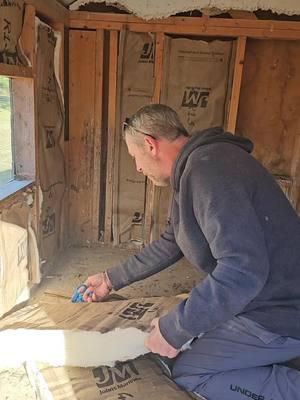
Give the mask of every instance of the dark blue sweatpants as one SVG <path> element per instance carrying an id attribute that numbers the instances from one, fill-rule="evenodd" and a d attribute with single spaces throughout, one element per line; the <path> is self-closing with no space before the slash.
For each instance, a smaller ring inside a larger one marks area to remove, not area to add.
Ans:
<path id="1" fill-rule="evenodd" d="M 191 348 L 181 353 L 176 359 L 172 369 L 172 377 L 176 383 L 188 391 L 197 393 L 209 400 L 300 400 L 300 371 L 289 368 L 281 364 L 300 356 L 300 341 L 289 337 L 283 337 L 265 330 L 262 326 L 244 317 L 236 317 L 214 330 L 201 336 L 191 344 Z"/>

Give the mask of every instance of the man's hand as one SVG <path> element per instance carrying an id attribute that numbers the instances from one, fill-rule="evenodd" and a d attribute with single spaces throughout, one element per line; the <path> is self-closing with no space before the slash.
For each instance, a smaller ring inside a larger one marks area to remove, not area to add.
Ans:
<path id="1" fill-rule="evenodd" d="M 86 302 L 95 302 L 100 301 L 107 297 L 112 289 L 112 285 L 106 273 L 107 272 L 103 272 L 91 276 L 86 280 L 85 284 L 87 287 L 83 294 L 83 300 Z M 84 290 L 83 288 L 82 291 Z"/>
<path id="2" fill-rule="evenodd" d="M 169 358 L 173 358 L 177 356 L 179 354 L 179 350 L 178 350 L 173 347 L 165 340 L 160 331 L 159 326 L 159 320 L 160 319 L 156 318 L 152 320 L 151 325 L 150 325 L 152 329 L 149 335 L 149 336 L 146 337 L 145 341 L 145 345 L 151 352 L 156 353 L 162 356 L 165 356 Z"/>

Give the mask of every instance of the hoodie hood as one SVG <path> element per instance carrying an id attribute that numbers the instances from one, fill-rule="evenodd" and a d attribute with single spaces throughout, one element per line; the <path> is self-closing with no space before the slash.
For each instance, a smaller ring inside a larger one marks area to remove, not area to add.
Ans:
<path id="1" fill-rule="evenodd" d="M 179 186 L 180 178 L 185 167 L 188 158 L 193 151 L 199 147 L 207 145 L 213 143 L 229 143 L 238 146 L 247 152 L 251 153 L 253 149 L 253 143 L 249 139 L 234 135 L 232 133 L 226 132 L 220 126 L 215 128 L 210 128 L 199 132 L 192 136 L 191 138 L 182 149 L 177 158 L 174 165 L 173 170 L 171 177 L 171 186 L 175 191 L 179 191 Z"/>

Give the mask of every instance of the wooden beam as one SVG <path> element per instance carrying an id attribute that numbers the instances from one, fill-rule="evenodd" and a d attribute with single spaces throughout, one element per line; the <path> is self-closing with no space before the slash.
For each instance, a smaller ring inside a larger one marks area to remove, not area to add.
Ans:
<path id="1" fill-rule="evenodd" d="M 132 31 L 139 32 L 159 32 L 179 34 L 202 35 L 206 36 L 235 37 L 244 36 L 264 39 L 271 38 L 275 39 L 300 40 L 300 22 L 262 20 L 240 19 L 211 18 L 193 17 L 188 18 L 180 17 L 171 17 L 164 20 L 154 20 L 146 21 L 136 17 L 128 15 L 116 14 L 106 14 L 86 12 L 70 11 L 70 25 L 72 28 L 91 29 L 96 29 L 121 30 L 125 28 Z"/>
<path id="2" fill-rule="evenodd" d="M 65 8 L 65 7 L 55 0 L 25 0 L 25 3 L 33 6 L 36 10 L 37 14 L 38 14 L 43 17 L 48 21 L 49 20 L 55 22 L 62 22 L 65 24 L 63 25 L 68 25 L 69 21 L 69 10 Z"/>
<path id="3" fill-rule="evenodd" d="M 113 192 L 113 182 L 114 160 L 114 151 L 116 127 L 116 118 L 117 84 L 118 46 L 118 31 L 112 30 L 110 33 L 109 58 L 109 83 L 108 106 L 108 134 L 107 157 L 107 166 L 106 189 L 105 226 L 104 239 L 105 243 L 111 243 L 112 227 Z"/>
<path id="4" fill-rule="evenodd" d="M 33 228 L 36 234 L 39 249 L 41 249 L 42 231 L 41 215 L 42 195 L 40 187 L 40 163 L 39 156 L 40 136 L 38 116 L 38 100 L 39 96 L 37 82 L 36 70 L 37 66 L 36 65 L 37 57 L 36 51 L 37 45 L 37 30 L 35 25 L 35 21 L 36 11 L 34 7 L 34 21 L 32 21 L 34 27 L 33 36 L 32 40 L 34 45 L 33 52 L 32 54 L 31 44 L 25 45 L 28 46 L 28 49 L 29 54 L 32 58 L 32 66 L 34 78 L 33 80 L 34 94 L 33 104 L 34 106 L 34 132 L 35 154 L 35 180 L 36 182 L 35 199 L 32 221 Z M 33 15 L 32 8 L 29 8 L 29 15 L 32 19 Z M 34 6 L 28 5 L 25 8 Z M 30 25 L 30 31 L 32 28 Z"/>
<path id="5" fill-rule="evenodd" d="M 160 103 L 160 97 L 162 84 L 163 66 L 163 61 L 164 43 L 165 35 L 162 33 L 156 33 L 155 56 L 155 64 L 154 69 L 155 81 L 154 92 L 152 100 L 152 103 Z M 156 191 L 160 189 L 155 186 L 148 178 L 147 180 L 146 202 L 145 211 L 145 218 L 144 237 L 145 243 L 150 243 L 151 239 L 151 235 L 152 227 L 154 222 L 153 217 L 155 202 L 155 197 Z"/>
<path id="6" fill-rule="evenodd" d="M 152 101 L 152 103 L 159 103 L 160 99 L 161 89 L 162 85 L 163 65 L 163 59 L 164 45 L 165 35 L 162 33 L 158 33 L 156 36 L 155 57 L 155 72 L 154 70 L 155 78 L 155 82 L 154 93 Z"/>
<path id="7" fill-rule="evenodd" d="M 96 79 L 95 75 L 96 71 L 95 67 L 96 53 L 96 31 L 80 31 L 70 30 L 69 35 L 69 108 L 70 122 L 68 147 L 69 169 L 69 179 L 68 183 L 69 191 L 69 238 L 71 243 L 85 243 L 93 241 L 92 227 L 94 217 L 92 213 L 93 207 L 92 201 L 93 197 L 94 167 L 93 159 L 94 151 L 95 117 L 95 101 Z"/>
<path id="8" fill-rule="evenodd" d="M 246 42 L 246 37 L 239 37 L 237 41 L 237 46 L 235 60 L 233 80 L 230 104 L 228 117 L 227 130 L 233 133 L 235 132 L 237 116 L 240 95 L 240 91 L 242 78 L 245 54 Z"/>
<path id="9" fill-rule="evenodd" d="M 65 64 L 65 25 L 61 22 L 53 22 L 51 20 L 49 24 L 54 31 L 60 34 L 60 42 L 59 65 L 55 67 L 58 68 L 58 74 L 57 78 L 59 81 L 59 87 L 61 90 L 62 103 L 63 101 L 64 116 L 65 118 L 65 101 L 64 84 L 65 78 L 64 74 L 65 68 L 64 62 Z M 62 249 L 66 246 L 69 230 L 69 226 L 68 222 L 69 216 L 69 194 L 68 190 L 65 190 L 61 203 L 62 205 L 60 223 L 60 242 L 59 240 L 60 249 Z M 64 129 L 60 140 L 60 146 L 63 152 L 64 157 L 65 169 L 65 185 L 67 189 L 68 183 L 68 167 L 69 163 L 68 154 L 68 142 L 64 141 Z M 65 130 L 65 124 L 66 122 L 64 117 L 64 128 Z"/>
<path id="10" fill-rule="evenodd" d="M 114 145 L 114 156 L 113 183 L 113 193 L 116 193 L 113 197 L 112 214 L 112 227 L 113 245 L 116 246 L 120 244 L 120 223 L 119 206 L 119 202 L 121 195 L 119 188 L 120 182 L 120 150 L 122 145 L 120 135 L 121 133 L 117 128 L 116 133 L 116 139 Z M 124 54 L 127 31 L 122 31 L 119 36 L 118 57 L 117 85 L 117 97 L 116 120 L 119 125 L 121 124 L 122 104 L 122 87 L 124 68 Z"/>
<path id="11" fill-rule="evenodd" d="M 13 65 L 5 64 L 0 63 L 0 75 L 4 75 L 9 77 L 20 78 L 33 78 L 33 68 L 31 67 L 25 67 L 17 65 Z"/>
<path id="12" fill-rule="evenodd" d="M 228 28 L 236 26 L 245 28 L 268 29 L 273 27 L 275 29 L 286 29 L 299 30 L 300 22 L 296 21 L 259 20 L 223 18 L 207 17 L 180 17 L 176 16 L 163 19 L 157 19 L 145 20 L 129 14 L 104 13 L 100 13 L 81 11 L 70 11 L 70 20 L 76 20 L 88 22 L 100 21 L 108 23 L 135 24 L 141 24 L 149 26 L 154 25 L 159 25 L 166 26 L 175 25 L 194 26 L 206 24 L 213 26 Z"/>
<path id="13" fill-rule="evenodd" d="M 35 38 L 35 8 L 31 5 L 26 5 L 25 8 L 24 18 L 22 32 L 20 39 L 21 45 L 22 50 L 29 61 L 31 66 L 35 65 L 34 64 L 34 60 L 36 43 Z"/>
<path id="14" fill-rule="evenodd" d="M 92 235 L 94 243 L 99 241 L 99 221 L 100 199 L 100 177 L 101 153 L 102 131 L 102 106 L 103 84 L 103 71 L 104 49 L 104 31 L 99 29 L 96 33 L 96 46 L 95 75 L 95 108 L 94 145 L 94 156 L 93 177 L 92 212 L 93 219 L 92 222 Z"/>
<path id="15" fill-rule="evenodd" d="M 241 10 L 230 10 L 229 13 L 232 17 L 232 18 L 239 19 L 248 19 L 257 20 L 257 18 L 255 14 L 253 12 Z"/>

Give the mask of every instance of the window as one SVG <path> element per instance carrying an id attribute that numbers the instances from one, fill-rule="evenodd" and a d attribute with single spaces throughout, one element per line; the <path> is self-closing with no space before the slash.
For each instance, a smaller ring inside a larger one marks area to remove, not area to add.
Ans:
<path id="1" fill-rule="evenodd" d="M 14 158 L 13 154 L 12 125 L 12 115 L 11 111 L 12 109 L 11 86 L 11 79 L 4 76 L 0 76 L 0 187 L 6 184 L 14 179 Z"/>
<path id="2" fill-rule="evenodd" d="M 0 74 L 0 201 L 16 192 L 31 183 L 35 178 L 35 145 L 34 112 L 34 90 L 33 79 L 16 77 L 10 78 Z"/>

